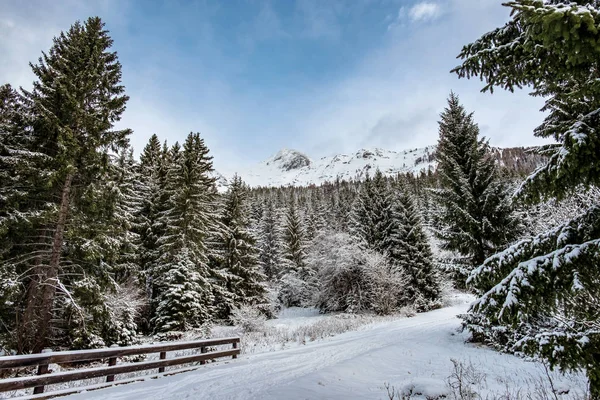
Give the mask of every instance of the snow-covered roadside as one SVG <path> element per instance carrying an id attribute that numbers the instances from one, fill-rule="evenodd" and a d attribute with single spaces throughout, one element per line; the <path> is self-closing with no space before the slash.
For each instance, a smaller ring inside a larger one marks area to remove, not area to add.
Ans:
<path id="1" fill-rule="evenodd" d="M 284 309 L 279 313 L 278 318 L 254 324 L 257 330 L 245 333 L 241 328 L 234 326 L 216 325 L 203 333 L 190 331 L 182 340 L 200 340 L 206 335 L 210 338 L 230 337 L 237 336 L 241 338 L 241 350 L 243 355 L 277 351 L 296 347 L 346 332 L 367 329 L 370 325 L 398 319 L 404 317 L 402 313 L 388 316 L 378 316 L 371 314 L 362 314 L 358 315 L 341 313 L 321 314 L 317 308 L 305 308 L 294 307 Z M 96 378 L 47 386 L 47 392 L 77 387 L 83 387 L 99 385 L 105 382 L 105 377 Z M 118 380 L 137 378 L 143 379 L 147 376 L 155 375 L 157 371 L 140 371 L 131 373 L 119 375 Z M 0 393 L 0 399 L 7 399 L 19 396 L 24 396 L 32 393 L 32 389 L 28 389 L 10 392 Z M 197 354 L 200 349 L 179 351 L 169 354 L 170 357 Z M 166 367 L 167 373 L 174 370 L 194 368 L 194 365 Z M 59 372 L 67 370 L 56 364 L 51 364 L 50 369 L 54 372 Z M 158 354 L 151 354 L 144 357 L 144 361 L 158 360 Z M 103 366 L 103 362 L 98 362 L 91 365 L 86 365 L 81 368 Z M 149 344 L 154 342 L 152 337 L 144 337 L 143 342 Z M 222 350 L 231 348 L 227 345 L 216 347 Z M 119 362 L 132 362 L 127 359 Z M 228 362 L 221 359 L 216 362 Z M 453 296 L 463 296 L 459 293 Z"/>
<path id="2" fill-rule="evenodd" d="M 342 313 L 320 314 L 318 309 L 294 307 L 282 310 L 277 319 L 268 320 L 257 326 L 254 330 L 247 332 L 236 326 L 226 326 L 218 325 L 211 328 L 210 338 L 239 336 L 241 340 L 241 348 L 244 355 L 284 350 L 338 335 L 347 332 L 368 329 L 373 325 L 396 320 L 407 317 L 405 312 L 387 316 L 379 316 L 372 314 L 352 314 Z"/>
<path id="3" fill-rule="evenodd" d="M 320 399 L 388 399 L 385 383 L 400 389 L 414 387 L 413 391 L 431 395 L 451 395 L 447 379 L 455 371 L 451 358 L 467 369 L 471 367 L 480 374 L 471 386 L 482 398 L 500 396 L 508 392 L 514 396 L 518 391 L 524 399 L 528 392 L 534 396 L 541 391 L 539 385 L 550 386 L 542 365 L 465 343 L 465 334 L 456 333 L 461 322 L 455 316 L 467 310 L 465 303 L 403 319 L 372 324 L 366 328 L 279 351 L 245 355 L 235 361 L 204 366 L 195 371 L 168 377 L 75 395 L 69 398 L 114 400 L 119 399 Z M 585 378 L 578 374 L 563 376 L 557 373 L 551 373 L 554 386 L 569 394 L 559 395 L 560 399 L 576 399 L 586 388 Z M 285 318 L 271 323 L 284 323 Z"/>

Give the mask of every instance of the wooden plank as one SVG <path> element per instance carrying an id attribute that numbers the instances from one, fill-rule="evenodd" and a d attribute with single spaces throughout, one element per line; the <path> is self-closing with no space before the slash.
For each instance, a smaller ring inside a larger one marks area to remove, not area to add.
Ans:
<path id="1" fill-rule="evenodd" d="M 109 359 L 108 366 L 116 366 L 117 360 L 117 358 L 116 357 L 112 357 L 110 358 Z M 115 375 L 108 375 L 106 378 L 106 382 L 113 382 L 115 379 Z"/>
<path id="2" fill-rule="evenodd" d="M 110 367 L 101 367 L 36 376 L 12 378 L 0 381 L 0 392 L 16 390 L 39 386 L 68 382 L 72 381 L 133 372 L 150 369 L 208 360 L 236 355 L 240 353 L 240 349 L 232 349 L 196 355 L 178 357 L 170 359 L 127 364 Z"/>
<path id="3" fill-rule="evenodd" d="M 40 364 L 37 371 L 37 375 L 43 375 L 48 373 L 49 368 L 48 364 Z M 44 392 L 44 388 L 43 384 L 42 386 L 36 386 L 34 389 L 33 393 L 35 394 L 39 394 Z"/>
<path id="4" fill-rule="evenodd" d="M 166 359 L 166 352 L 160 352 L 159 359 L 163 360 Z M 160 373 L 166 372 L 165 371 L 165 367 L 160 367 L 158 371 Z"/>
<path id="5" fill-rule="evenodd" d="M 201 353 L 207 353 L 207 348 L 205 347 L 201 347 Z M 202 365 L 206 364 L 206 361 L 201 361 L 200 364 Z"/>
<path id="6" fill-rule="evenodd" d="M 63 363 L 90 361 L 114 357 L 119 357 L 152 353 L 183 350 L 197 348 L 204 346 L 213 346 L 237 343 L 241 340 L 238 336 L 227 338 L 211 339 L 198 341 L 178 342 L 162 343 L 150 345 L 131 346 L 118 348 L 107 348 L 101 349 L 53 352 L 14 356 L 0 356 L 0 369 L 17 368 L 21 367 L 36 366 L 40 364 Z"/>
<path id="7" fill-rule="evenodd" d="M 125 384 L 144 381 L 148 379 L 155 379 L 196 370 L 201 367 L 187 367 L 176 370 L 170 371 L 160 374 L 151 374 L 130 378 L 120 380 L 109 383 L 103 382 L 103 383 L 62 389 L 46 393 L 35 395 L 27 395 L 23 397 L 10 398 L 16 400 L 39 400 L 68 395 L 85 391 L 91 391 L 115 386 Z"/>

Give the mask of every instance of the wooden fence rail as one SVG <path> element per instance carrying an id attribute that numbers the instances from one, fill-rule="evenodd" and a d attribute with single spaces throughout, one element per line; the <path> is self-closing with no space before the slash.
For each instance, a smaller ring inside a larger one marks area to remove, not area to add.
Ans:
<path id="1" fill-rule="evenodd" d="M 165 367 L 198 362 L 202 364 L 209 360 L 225 357 L 237 358 L 240 353 L 238 337 L 184 342 L 163 343 L 159 344 L 109 348 L 89 350 L 53 352 L 45 352 L 38 354 L 15 356 L 0 356 L 0 369 L 10 369 L 37 366 L 37 376 L 26 376 L 0 380 L 0 392 L 12 391 L 34 387 L 34 396 L 28 396 L 21 399 L 39 399 L 72 393 L 91 388 L 86 386 L 47 393 L 44 393 L 45 386 L 55 384 L 106 376 L 106 383 L 102 385 L 94 385 L 94 389 L 115 383 L 115 375 L 146 370 L 157 369 L 159 374 L 165 372 Z M 68 371 L 48 374 L 48 364 L 60 364 L 95 361 L 107 359 L 107 366 L 77 369 Z M 118 357 L 159 353 L 159 360 L 121 364 L 117 365 Z M 167 352 L 184 350 L 199 349 L 201 354 L 188 355 L 171 358 L 167 358 Z M 222 350 L 212 350 L 214 346 L 228 345 L 232 345 L 232 349 Z"/>

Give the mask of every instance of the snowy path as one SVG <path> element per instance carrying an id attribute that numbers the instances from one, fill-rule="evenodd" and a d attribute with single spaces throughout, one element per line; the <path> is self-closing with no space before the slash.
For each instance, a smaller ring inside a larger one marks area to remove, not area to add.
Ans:
<path id="1" fill-rule="evenodd" d="M 543 372 L 538 364 L 464 343 L 464 336 L 456 333 L 461 322 L 455 317 L 466 310 L 466 304 L 421 314 L 411 318 L 377 324 L 357 332 L 352 332 L 287 350 L 244 356 L 238 360 L 206 366 L 191 372 L 72 396 L 68 399 L 144 399 L 326 399 L 387 399 L 384 383 L 388 382 L 397 387 L 403 387 L 412 383 L 419 387 L 426 387 L 431 394 L 448 392 L 445 382 L 452 371 L 451 358 L 469 362 L 487 375 L 478 388 L 481 394 L 502 392 L 508 386 L 512 388 L 529 386 Z M 555 384 L 562 388 L 576 389 L 586 387 L 582 376 L 556 377 Z"/>

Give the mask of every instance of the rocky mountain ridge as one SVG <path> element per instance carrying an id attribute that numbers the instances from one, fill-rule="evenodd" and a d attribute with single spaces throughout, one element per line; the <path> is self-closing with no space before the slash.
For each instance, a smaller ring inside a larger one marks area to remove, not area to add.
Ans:
<path id="1" fill-rule="evenodd" d="M 299 151 L 291 149 L 282 149 L 268 159 L 237 173 L 251 187 L 265 187 L 317 185 L 327 182 L 332 182 L 339 178 L 345 180 L 363 180 L 368 173 L 372 175 L 377 168 L 387 176 L 403 173 L 421 174 L 435 171 L 438 165 L 435 157 L 436 145 L 419 148 L 415 148 L 402 151 L 394 151 L 377 148 L 361 149 L 354 153 L 348 154 L 340 154 L 313 159 Z M 529 151 L 534 148 L 514 147 L 516 148 L 492 148 L 492 153 L 502 167 L 521 173 L 530 172 L 542 162 L 542 157 Z M 229 179 L 215 171 L 219 188 L 225 188 Z"/>

